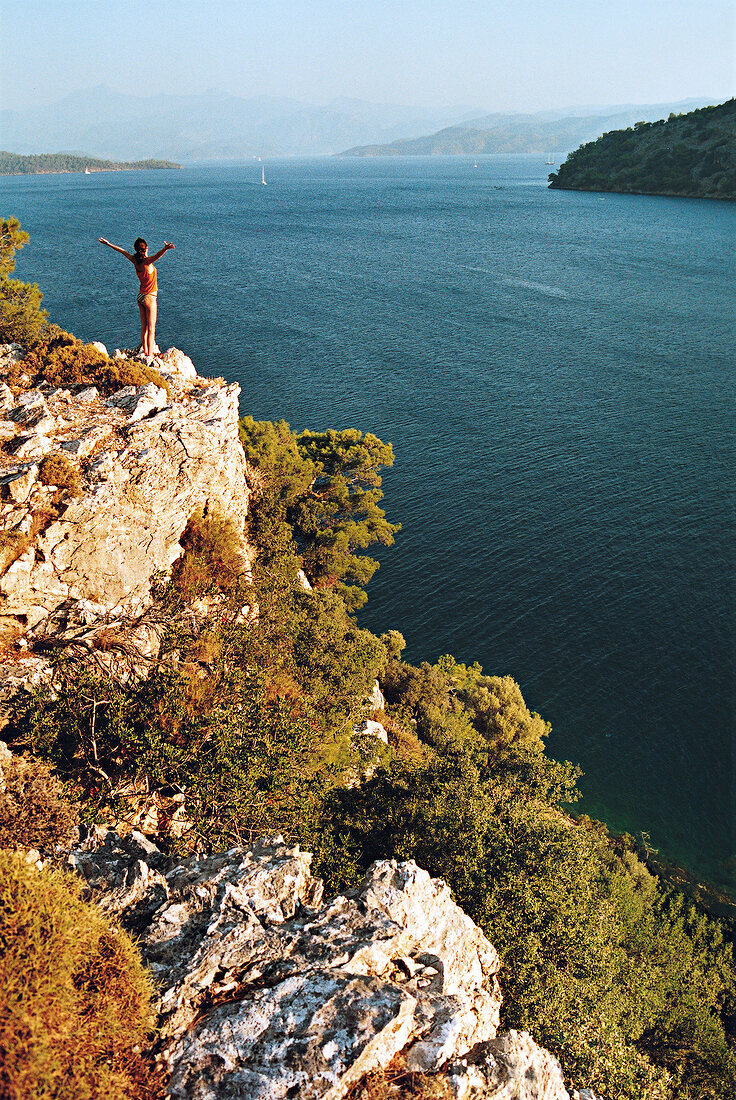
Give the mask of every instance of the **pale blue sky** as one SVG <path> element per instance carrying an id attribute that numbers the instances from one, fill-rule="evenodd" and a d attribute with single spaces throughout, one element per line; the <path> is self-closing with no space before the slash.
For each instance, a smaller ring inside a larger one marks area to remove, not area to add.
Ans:
<path id="1" fill-rule="evenodd" d="M 724 100 L 735 93 L 734 4 L 727 0 L 370 0 L 0 0 L 2 40 L 11 43 L 12 67 L 3 79 L 2 102 L 7 107 L 49 103 L 65 94 L 104 83 L 116 90 L 142 94 L 200 92 L 212 88 L 239 95 L 283 95 L 318 103 L 342 95 L 375 101 L 423 105 L 466 105 L 493 110 L 530 110 L 581 104 L 650 103 L 705 96 Z"/>

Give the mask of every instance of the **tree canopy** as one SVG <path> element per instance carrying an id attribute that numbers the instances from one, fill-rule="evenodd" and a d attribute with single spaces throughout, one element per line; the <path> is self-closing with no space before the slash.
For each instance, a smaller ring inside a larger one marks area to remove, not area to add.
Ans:
<path id="1" fill-rule="evenodd" d="M 41 307 L 42 295 L 37 285 L 9 278 L 15 267 L 15 254 L 29 241 L 29 235 L 21 229 L 19 221 L 15 217 L 0 218 L 0 343 L 16 342 L 26 345 L 39 337 L 45 326 L 48 315 Z"/>
<path id="2" fill-rule="evenodd" d="M 350 609 L 358 608 L 366 599 L 363 587 L 378 567 L 378 562 L 359 552 L 376 543 L 391 545 L 400 526 L 389 522 L 378 503 L 382 498 L 380 469 L 393 465 L 393 448 L 372 434 L 353 429 L 293 433 L 286 422 L 258 422 L 246 415 L 239 424 L 247 460 L 257 467 L 263 481 L 262 490 L 282 511 L 292 531 L 302 566 L 311 584 L 319 588 L 337 587 Z"/>

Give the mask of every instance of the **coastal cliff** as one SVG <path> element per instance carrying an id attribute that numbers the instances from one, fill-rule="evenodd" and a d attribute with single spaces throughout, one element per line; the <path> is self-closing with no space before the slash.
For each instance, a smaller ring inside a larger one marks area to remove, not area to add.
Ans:
<path id="1" fill-rule="evenodd" d="M 53 332 L 27 351 L 13 344 L 2 349 L 1 686 L 10 759 L 0 751 L 0 843 L 11 869 L 33 914 L 46 902 L 49 868 L 65 867 L 61 892 L 82 881 L 90 909 L 132 932 L 158 988 L 151 1004 L 157 1035 L 122 1054 L 120 1072 L 142 1058 L 162 1087 L 104 1093 L 110 1100 L 259 1097 L 328 1100 L 568 1100 L 579 1081 L 617 1100 L 671 1100 L 682 1095 L 723 1097 L 735 1063 L 723 1025 L 733 987 L 732 955 L 717 926 L 660 887 L 625 838 L 612 838 L 600 823 L 569 817 L 577 772 L 543 753 L 549 724 L 528 709 L 516 681 L 445 657 L 416 667 L 400 659 L 405 640 L 393 629 L 379 637 L 359 627 L 352 613 L 374 564 L 354 552 L 397 531 L 380 510 L 380 467 L 392 459 L 389 446 L 354 429 L 314 434 L 238 416 L 238 387 L 198 377 L 189 359 L 176 349 L 147 361 Z M 23 966 L 39 945 L 23 940 L 11 906 L 0 910 L 0 940 L 13 946 L 0 963 L 0 990 L 41 977 L 41 1001 L 75 948 L 75 936 L 37 966 Z M 0 1044 L 43 1078 L 49 1067 L 20 1041 L 36 987 L 0 1008 Z M 60 1096 L 100 1095 L 93 1067 L 111 1054 L 94 1051 L 92 1078 Z M 76 1029 L 89 1014 L 83 1002 L 68 1027 L 68 1066 L 74 1067 Z M 21 1079 L 5 1055 L 0 1083 Z M 87 960 L 68 963 L 80 990 Z"/>
<path id="2" fill-rule="evenodd" d="M 16 370 L 12 387 L 3 381 L 0 392 L 0 633 L 7 656 L 16 653 L 15 667 L 6 659 L 3 675 L 5 682 L 33 667 L 34 659 L 23 654 L 41 650 L 43 643 L 93 646 L 100 630 L 123 632 L 129 642 L 136 641 L 141 658 L 157 655 L 156 624 L 146 620 L 156 578 L 167 573 L 183 551 L 181 537 L 194 514 L 216 513 L 231 522 L 247 570 L 244 528 L 249 496 L 244 455 L 238 441 L 238 386 L 200 378 L 184 353 L 172 348 L 156 361 L 162 384 L 128 385 L 106 396 L 85 383 L 56 385 L 43 381 L 36 385 Z M 0 372 L 18 363 L 24 354 L 18 346 L 0 347 Z"/>

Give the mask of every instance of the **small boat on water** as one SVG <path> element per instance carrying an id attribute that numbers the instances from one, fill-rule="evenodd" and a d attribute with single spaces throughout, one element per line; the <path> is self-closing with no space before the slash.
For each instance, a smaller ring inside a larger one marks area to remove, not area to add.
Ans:
<path id="1" fill-rule="evenodd" d="M 265 175 L 265 166 L 262 166 L 262 177 L 261 181 L 262 185 L 267 185 L 267 183 Z"/>
<path id="2" fill-rule="evenodd" d="M 84 172 L 84 174 L 91 174 L 89 167 L 85 167 Z"/>

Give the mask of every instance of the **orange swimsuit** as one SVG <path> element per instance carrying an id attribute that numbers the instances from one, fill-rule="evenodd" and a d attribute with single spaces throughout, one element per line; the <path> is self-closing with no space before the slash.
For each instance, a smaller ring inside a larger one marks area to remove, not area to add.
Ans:
<path id="1" fill-rule="evenodd" d="M 138 303 L 143 298 L 149 295 L 157 295 L 157 271 L 153 264 L 149 263 L 147 264 L 135 265 L 135 270 L 140 282 L 140 290 L 137 299 Z"/>

